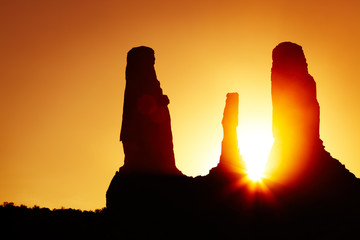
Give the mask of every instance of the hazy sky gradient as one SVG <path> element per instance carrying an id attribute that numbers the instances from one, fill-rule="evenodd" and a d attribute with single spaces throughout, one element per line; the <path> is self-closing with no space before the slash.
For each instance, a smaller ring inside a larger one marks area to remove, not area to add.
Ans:
<path id="1" fill-rule="evenodd" d="M 177 167 L 184 173 L 193 176 L 206 174 L 219 160 L 222 135 L 221 120 L 227 92 L 237 91 L 240 95 L 239 118 L 239 133 L 252 129 L 271 133 L 271 104 L 270 85 L 271 51 L 281 41 L 292 41 L 303 46 L 309 65 L 309 71 L 317 83 L 317 91 L 321 114 L 320 134 L 327 150 L 360 178 L 359 124 L 360 120 L 359 100 L 360 12 L 359 1 L 354 0 L 332 1 L 295 0 L 269 1 L 215 1 L 211 0 L 201 1 L 186 0 L 172 1 L 131 0 L 127 1 L 93 1 L 36 0 L 30 1 L 0 0 L 0 112 L 0 202 L 11 201 L 20 204 L 91 209 L 105 207 L 105 192 L 115 172 L 123 163 L 122 145 L 119 141 L 125 80 L 126 53 L 133 47 L 143 45 L 151 47 L 155 50 L 156 60 L 155 68 L 165 94 L 169 96 Z"/>

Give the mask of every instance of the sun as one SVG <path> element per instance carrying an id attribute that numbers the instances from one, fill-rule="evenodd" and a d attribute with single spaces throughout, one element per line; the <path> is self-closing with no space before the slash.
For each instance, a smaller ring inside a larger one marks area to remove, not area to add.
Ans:
<path id="1" fill-rule="evenodd" d="M 260 181 L 263 176 L 265 169 L 265 167 L 274 139 L 273 139 L 271 130 L 265 125 L 260 125 L 252 124 L 247 126 L 246 126 L 238 131 L 238 135 L 240 152 L 242 156 L 246 166 L 246 170 L 248 178 L 252 181 Z"/>
<path id="2" fill-rule="evenodd" d="M 259 166 L 248 164 L 248 162 L 246 163 L 247 171 L 247 175 L 249 179 L 256 182 L 261 180 L 263 176 L 264 168 L 263 166 Z"/>

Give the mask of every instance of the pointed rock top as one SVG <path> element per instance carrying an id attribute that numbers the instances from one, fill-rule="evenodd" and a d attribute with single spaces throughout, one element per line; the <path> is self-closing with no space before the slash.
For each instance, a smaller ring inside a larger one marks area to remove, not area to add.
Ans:
<path id="1" fill-rule="evenodd" d="M 236 92 L 232 93 L 228 93 L 226 96 L 227 98 L 226 100 L 226 104 L 224 110 L 222 124 L 225 125 L 229 126 L 234 127 L 238 126 L 238 110 L 239 98 L 239 94 Z"/>

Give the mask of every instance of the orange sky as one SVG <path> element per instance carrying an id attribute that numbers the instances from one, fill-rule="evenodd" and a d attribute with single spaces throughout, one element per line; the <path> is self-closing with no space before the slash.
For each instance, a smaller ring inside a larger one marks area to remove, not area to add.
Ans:
<path id="1" fill-rule="evenodd" d="M 159 0 L 99 1 L 41 0 L 25 1 L 1 0 L 0 5 L 0 111 L 0 202 L 10 201 L 31 206 L 35 204 L 52 208 L 61 206 L 84 209 L 93 209 L 105 206 L 105 192 L 115 172 L 123 163 L 122 147 L 119 138 L 125 80 L 126 52 L 133 47 L 141 45 L 151 46 L 155 51 L 156 60 L 155 68 L 165 94 L 170 98 L 170 108 L 177 166 L 183 173 L 193 176 L 205 174 L 216 165 L 219 158 L 222 135 L 221 120 L 227 92 L 237 91 L 240 95 L 239 114 L 239 133 L 256 128 L 271 134 L 271 106 L 270 85 L 271 51 L 281 41 L 292 41 L 303 46 L 309 65 L 309 71 L 316 81 L 321 114 L 320 135 L 328 151 L 360 178 L 360 155 L 358 139 L 360 135 L 359 65 L 360 47 L 360 7 L 357 0 L 330 1 L 294 0 L 263 1 L 215 0 L 197 1 L 190 0 L 172 1 Z"/>

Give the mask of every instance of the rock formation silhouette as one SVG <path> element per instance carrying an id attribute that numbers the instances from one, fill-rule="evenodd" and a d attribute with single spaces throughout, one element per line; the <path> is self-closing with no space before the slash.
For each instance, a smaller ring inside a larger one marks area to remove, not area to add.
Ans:
<path id="1" fill-rule="evenodd" d="M 128 173 L 173 174 L 178 175 L 182 173 L 176 168 L 174 155 L 169 111 L 167 106 L 169 102 L 168 96 L 164 95 L 154 69 L 155 58 L 153 49 L 142 46 L 131 49 L 128 53 L 127 58 L 125 95 L 124 99 L 123 116 L 120 139 L 122 141 L 125 155 L 124 165 L 121 170 Z"/>
<path id="2" fill-rule="evenodd" d="M 245 173 L 245 166 L 239 151 L 237 134 L 238 118 L 238 113 L 239 97 L 238 93 L 228 93 L 224 110 L 222 122 L 223 130 L 223 138 L 221 148 L 221 153 L 220 160 L 216 168 L 215 168 L 210 171 L 219 171 L 228 173 L 230 172 Z"/>
<path id="3" fill-rule="evenodd" d="M 316 95 L 316 84 L 313 78 L 308 72 L 307 64 L 305 56 L 301 46 L 290 42 L 284 42 L 276 46 L 272 53 L 273 63 L 271 73 L 271 87 L 273 111 L 273 130 L 274 142 L 267 166 L 267 173 L 268 177 L 280 183 L 295 186 L 307 187 L 307 191 L 312 188 L 323 192 L 325 185 L 332 193 L 339 185 L 339 190 L 345 186 L 353 185 L 357 180 L 355 176 L 351 173 L 337 160 L 333 158 L 324 148 L 323 143 L 319 136 L 320 110 Z"/>
<path id="4" fill-rule="evenodd" d="M 111 182 L 106 195 L 107 225 L 111 226 L 116 236 L 121 232 L 129 238 L 159 237 L 168 239 L 185 238 L 191 235 L 197 238 L 248 239 L 263 239 L 267 238 L 294 239 L 325 238 L 329 237 L 344 238 L 351 236 L 358 228 L 358 217 L 360 213 L 360 184 L 358 179 L 325 150 L 319 135 L 319 104 L 316 97 L 316 83 L 308 72 L 306 60 L 301 46 L 290 42 L 279 43 L 273 51 L 273 64 L 271 78 L 271 88 L 273 108 L 273 133 L 275 141 L 268 162 L 267 179 L 263 179 L 261 183 L 250 183 L 245 174 L 243 161 L 239 152 L 236 128 L 238 124 L 238 93 L 228 93 L 222 121 L 224 132 L 220 159 L 218 165 L 209 171 L 209 175 L 192 178 L 182 175 L 175 165 L 167 97 L 162 92 L 154 70 L 154 53 L 151 48 L 141 47 L 132 49 L 128 54 L 123 120 L 121 134 L 125 155 L 125 163 L 115 175 Z M 123 229 L 118 231 L 119 225 Z"/>
<path id="5" fill-rule="evenodd" d="M 271 172 L 271 177 L 280 182 L 290 181 L 299 179 L 309 165 L 314 153 L 312 149 L 323 149 L 322 142 L 319 137 L 319 124 L 320 120 L 319 107 L 316 96 L 316 84 L 313 78 L 308 72 L 306 60 L 301 46 L 289 42 L 285 42 L 278 45 L 273 51 L 273 64 L 271 72 L 271 89 L 273 109 L 273 130 L 274 144 L 272 150 L 272 157 L 268 163 L 268 168 Z"/>
<path id="6" fill-rule="evenodd" d="M 124 98 L 123 117 L 120 136 L 120 141 L 122 141 L 125 156 L 124 165 L 117 171 L 110 184 L 106 194 L 108 209 L 123 209 L 122 203 L 126 202 L 127 194 L 131 195 L 136 188 L 134 184 L 137 183 L 138 187 L 144 185 L 136 181 L 150 175 L 155 176 L 159 175 L 170 176 L 182 176 L 182 173 L 176 168 L 173 148 L 172 135 L 169 110 L 168 109 L 169 99 L 163 92 L 158 81 L 154 67 L 155 61 L 154 50 L 148 47 L 142 46 L 131 49 L 128 53 L 127 57 L 126 76 L 126 82 Z M 140 187 L 140 192 L 149 192 L 151 188 Z M 128 201 L 135 203 L 134 198 Z"/>

